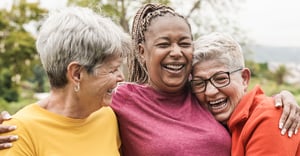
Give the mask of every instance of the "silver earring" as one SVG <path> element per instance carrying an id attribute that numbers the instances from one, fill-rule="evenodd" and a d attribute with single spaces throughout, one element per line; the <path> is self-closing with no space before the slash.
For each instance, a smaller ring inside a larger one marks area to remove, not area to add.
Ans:
<path id="1" fill-rule="evenodd" d="M 80 88 L 80 83 L 77 83 L 74 88 L 75 93 L 76 92 L 79 92 Z"/>

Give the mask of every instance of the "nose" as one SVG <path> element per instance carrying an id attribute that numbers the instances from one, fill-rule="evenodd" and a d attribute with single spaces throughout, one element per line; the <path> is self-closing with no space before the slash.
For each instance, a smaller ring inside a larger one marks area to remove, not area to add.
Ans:
<path id="1" fill-rule="evenodd" d="M 117 75 L 116 76 L 116 81 L 119 82 L 123 82 L 125 79 L 124 75 L 122 71 L 118 71 Z"/>
<path id="2" fill-rule="evenodd" d="M 170 54 L 170 56 L 175 57 L 181 57 L 182 56 L 182 52 L 181 48 L 178 44 L 174 44 L 172 47 Z"/>
<path id="3" fill-rule="evenodd" d="M 210 81 L 208 81 L 206 85 L 205 95 L 210 96 L 212 96 L 218 93 L 219 91 L 216 87 L 212 85 Z"/>

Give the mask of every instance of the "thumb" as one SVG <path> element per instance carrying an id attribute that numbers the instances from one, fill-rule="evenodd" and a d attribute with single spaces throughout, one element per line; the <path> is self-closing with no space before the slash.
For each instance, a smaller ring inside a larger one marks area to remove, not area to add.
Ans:
<path id="1" fill-rule="evenodd" d="M 6 111 L 2 111 L 1 113 L 0 122 L 2 118 L 2 120 L 7 120 L 11 119 L 11 115 Z"/>

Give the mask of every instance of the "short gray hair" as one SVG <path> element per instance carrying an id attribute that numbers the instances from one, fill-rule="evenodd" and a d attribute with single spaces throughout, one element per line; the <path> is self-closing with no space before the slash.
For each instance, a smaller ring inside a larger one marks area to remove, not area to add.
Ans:
<path id="1" fill-rule="evenodd" d="M 225 65 L 229 68 L 243 67 L 245 66 L 243 54 L 241 47 L 237 41 L 235 40 L 230 36 L 229 35 L 216 32 L 215 32 L 208 35 L 202 36 L 199 38 L 194 42 L 194 46 L 193 65 L 194 65 L 202 61 L 204 61 L 216 59 Z"/>
<path id="2" fill-rule="evenodd" d="M 68 83 L 66 76 L 67 67 L 72 61 L 76 61 L 86 69 L 89 74 L 92 73 L 95 66 L 101 64 L 109 56 L 117 55 L 122 57 L 126 57 L 130 53 L 132 44 L 129 34 L 126 33 L 110 19 L 100 15 L 88 8 L 76 7 L 67 7 L 50 13 L 48 17 L 41 27 L 36 43 L 37 50 L 44 68 L 49 78 L 51 87 L 63 87 Z"/>

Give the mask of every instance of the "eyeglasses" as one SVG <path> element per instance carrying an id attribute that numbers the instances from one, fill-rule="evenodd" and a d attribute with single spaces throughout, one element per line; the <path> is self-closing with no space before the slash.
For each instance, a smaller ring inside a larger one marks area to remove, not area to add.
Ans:
<path id="1" fill-rule="evenodd" d="M 229 85 L 230 83 L 230 74 L 231 74 L 238 71 L 242 70 L 244 68 L 240 68 L 238 69 L 233 71 L 227 72 L 222 72 L 224 71 L 218 72 L 216 73 L 209 78 L 207 79 L 203 79 L 191 80 L 191 84 L 193 92 L 196 93 L 201 93 L 206 91 L 206 89 L 208 81 L 216 88 L 221 88 Z"/>

